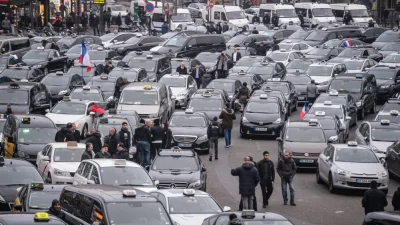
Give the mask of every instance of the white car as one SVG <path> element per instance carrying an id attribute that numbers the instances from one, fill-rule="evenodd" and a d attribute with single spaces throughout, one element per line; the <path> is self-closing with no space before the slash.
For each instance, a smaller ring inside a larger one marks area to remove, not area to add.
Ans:
<path id="1" fill-rule="evenodd" d="M 89 130 L 93 128 L 94 122 L 94 116 L 93 118 L 94 112 L 90 112 L 90 107 L 96 104 L 96 102 L 85 100 L 82 101 L 78 100 L 72 100 L 68 97 L 64 97 L 64 99 L 56 104 L 51 110 L 46 110 L 49 112 L 45 116 L 52 120 L 56 125 L 59 128 L 65 127 L 67 123 L 75 123 L 77 127 L 81 134 L 82 138 L 86 138 Z"/>
<path id="2" fill-rule="evenodd" d="M 59 143 L 49 143 L 43 150 L 38 153 L 37 157 L 36 162 L 39 172 L 41 172 L 47 183 L 56 184 L 72 184 L 73 177 L 81 161 L 81 157 L 85 150 L 85 144 L 74 142 L 61 142 Z"/>
<path id="3" fill-rule="evenodd" d="M 365 72 L 370 68 L 378 64 L 375 60 L 366 58 L 360 58 L 356 56 L 350 59 L 346 59 L 342 62 L 346 65 L 347 72 L 350 73 L 361 73 Z"/>
<path id="4" fill-rule="evenodd" d="M 274 61 L 283 63 L 286 67 L 292 60 L 304 58 L 303 57 L 303 55 L 301 52 L 295 51 L 288 51 L 284 49 L 280 49 L 282 50 L 278 50 L 274 51 L 267 55 L 268 56 L 274 60 Z"/>
<path id="5" fill-rule="evenodd" d="M 219 213 L 224 212 L 228 212 L 232 209 L 226 206 L 222 208 L 219 205 L 214 199 L 214 198 L 207 193 L 199 190 L 189 189 L 163 189 L 150 192 L 150 194 L 154 196 L 162 203 L 174 222 L 180 225 L 201 225 L 204 219 Z"/>
<path id="6" fill-rule="evenodd" d="M 321 61 L 316 63 L 311 64 L 305 72 L 308 75 L 314 80 L 318 88 L 318 90 L 323 92 L 327 91 L 327 89 L 329 82 L 335 75 L 336 74 L 342 73 L 347 71 L 345 65 L 342 63 L 329 63 L 325 61 Z"/>
<path id="7" fill-rule="evenodd" d="M 153 191 L 157 189 L 155 185 L 157 185 L 158 181 L 154 182 L 148 174 L 143 167 L 133 162 L 122 159 L 90 159 L 88 160 L 83 160 L 80 164 L 74 176 L 73 181 L 73 185 L 90 184 L 102 184 L 134 187 L 142 191 L 148 192 Z"/>
<path id="8" fill-rule="evenodd" d="M 248 22 L 252 23 L 252 20 L 255 15 L 259 16 L 260 10 L 260 8 L 249 8 L 244 11 L 246 18 L 250 21 Z M 262 17 L 261 16 L 260 21 L 262 21 Z"/>
<path id="9" fill-rule="evenodd" d="M 279 49 L 284 49 L 287 51 L 295 51 L 300 52 L 303 54 L 305 54 L 309 52 L 313 49 L 313 47 L 305 43 L 294 42 L 291 40 L 286 40 L 284 41 L 279 43 Z"/>
<path id="10" fill-rule="evenodd" d="M 136 37 L 137 33 L 118 32 L 114 32 L 116 33 L 110 33 L 102 35 L 100 38 L 104 47 L 104 48 L 108 48 L 114 45 L 123 43 L 129 39 L 133 37 Z"/>

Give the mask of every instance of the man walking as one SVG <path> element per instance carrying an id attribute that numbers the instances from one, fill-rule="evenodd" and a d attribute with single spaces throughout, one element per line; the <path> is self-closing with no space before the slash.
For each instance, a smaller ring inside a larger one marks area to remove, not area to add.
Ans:
<path id="1" fill-rule="evenodd" d="M 230 148 L 231 146 L 231 131 L 233 127 L 233 120 L 236 120 L 236 116 L 235 115 L 234 110 L 230 109 L 229 107 L 229 103 L 227 103 L 227 104 L 221 113 L 220 112 L 219 118 L 222 119 L 222 127 L 224 130 L 225 141 L 226 143 L 225 148 Z"/>
<path id="2" fill-rule="evenodd" d="M 246 210 L 252 210 L 253 208 L 253 203 L 255 192 L 255 188 L 257 185 L 259 181 L 259 175 L 257 170 L 254 166 L 249 157 L 245 157 L 244 160 L 244 164 L 240 167 L 231 170 L 231 174 L 234 176 L 239 176 L 239 194 L 241 195 L 241 199 L 243 203 L 243 209 Z"/>
<path id="3" fill-rule="evenodd" d="M 314 103 L 319 93 L 318 88 L 316 85 L 314 80 L 311 80 L 311 82 L 308 86 L 307 84 L 306 91 L 306 93 L 307 101 L 309 105 Z"/>
<path id="4" fill-rule="evenodd" d="M 161 120 L 158 119 L 154 120 L 154 126 L 150 129 L 152 141 L 151 146 L 151 151 L 150 156 L 152 161 L 159 152 L 161 148 L 163 135 L 164 130 L 163 129 L 160 125 L 160 121 Z"/>
<path id="5" fill-rule="evenodd" d="M 55 142 L 61 142 L 76 141 L 73 135 L 71 130 L 72 126 L 72 123 L 68 123 L 66 127 L 60 128 L 62 129 L 58 131 L 55 136 Z"/>
<path id="6" fill-rule="evenodd" d="M 376 181 L 372 180 L 370 184 L 371 185 L 371 189 L 366 191 L 362 200 L 362 207 L 364 208 L 365 214 L 366 215 L 371 212 L 377 212 L 384 211 L 384 207 L 386 207 L 388 203 L 386 197 L 385 193 L 384 193 L 380 190 L 377 189 L 378 185 Z"/>
<path id="7" fill-rule="evenodd" d="M 295 195 L 293 178 L 296 173 L 297 168 L 295 162 L 291 157 L 289 152 L 285 152 L 284 154 L 284 158 L 279 160 L 277 168 L 278 173 L 281 178 L 281 184 L 282 192 L 284 203 L 284 205 L 287 205 L 288 200 L 287 195 L 287 187 L 289 184 L 290 196 L 290 203 L 292 206 L 296 206 L 295 202 L 294 201 Z"/>
<path id="8" fill-rule="evenodd" d="M 264 158 L 258 162 L 256 166 L 258 170 L 260 179 L 260 186 L 262 191 L 263 201 L 263 208 L 267 208 L 266 207 L 269 203 L 269 199 L 272 194 L 273 190 L 273 185 L 275 177 L 275 170 L 273 162 L 269 159 L 269 152 L 264 150 L 263 154 Z"/>
<path id="9" fill-rule="evenodd" d="M 186 66 L 185 68 L 185 63 L 182 61 L 180 65 L 180 66 L 177 67 L 176 72 L 182 75 L 187 75 L 188 73 Z"/>
<path id="10" fill-rule="evenodd" d="M 150 165 L 150 149 L 151 135 L 149 126 L 145 126 L 151 123 L 151 122 L 147 121 L 145 123 L 147 124 L 143 124 L 139 125 L 138 128 L 135 129 L 134 140 L 138 145 L 138 149 L 140 149 L 140 158 L 141 156 L 140 162 L 143 167 Z"/>
<path id="11" fill-rule="evenodd" d="M 192 72 L 191 75 L 195 80 L 197 84 L 197 88 L 199 89 L 202 82 L 202 80 L 203 72 L 201 68 L 200 68 L 198 63 L 197 62 L 195 68 Z"/>
<path id="12" fill-rule="evenodd" d="M 218 145 L 219 131 L 219 127 L 218 118 L 216 117 L 214 117 L 212 122 L 208 127 L 207 134 L 209 141 L 210 147 L 209 154 L 209 161 L 212 161 L 212 158 L 215 153 L 215 160 L 218 160 Z"/>
<path id="13" fill-rule="evenodd" d="M 120 140 L 118 141 L 123 143 L 125 148 L 129 149 L 131 146 L 131 134 L 128 129 L 128 123 L 123 121 L 121 129 L 118 135 L 119 139 Z"/>

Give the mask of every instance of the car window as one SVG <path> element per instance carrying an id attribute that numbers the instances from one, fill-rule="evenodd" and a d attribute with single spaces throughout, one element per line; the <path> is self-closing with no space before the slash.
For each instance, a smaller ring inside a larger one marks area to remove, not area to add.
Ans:
<path id="1" fill-rule="evenodd" d="M 81 175 L 82 175 L 84 167 L 86 163 L 81 163 L 78 168 L 77 171 L 78 174 Z"/>
<path id="2" fill-rule="evenodd" d="M 10 50 L 10 45 L 8 41 L 5 41 L 2 46 L 1 53 L 4 53 L 2 54 L 9 52 Z"/>
<path id="3" fill-rule="evenodd" d="M 91 170 L 93 166 L 92 164 L 88 163 L 87 164 L 84 169 L 82 173 L 82 176 L 86 178 L 89 178 L 89 175 Z"/>
<path id="4" fill-rule="evenodd" d="M 215 225 L 229 225 L 230 223 L 229 216 L 227 215 L 223 215 L 219 217 L 218 216 L 217 222 L 216 220 Z"/>
<path id="5" fill-rule="evenodd" d="M 91 181 L 92 179 L 95 183 L 96 184 L 100 184 L 100 181 L 98 172 L 96 167 L 93 167 L 90 178 Z"/>

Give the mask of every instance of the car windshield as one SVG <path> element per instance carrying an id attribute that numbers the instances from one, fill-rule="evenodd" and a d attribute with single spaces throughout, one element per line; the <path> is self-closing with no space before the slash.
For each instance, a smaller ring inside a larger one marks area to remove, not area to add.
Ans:
<path id="1" fill-rule="evenodd" d="M 226 12 L 226 16 L 228 20 L 241 19 L 245 19 L 246 17 L 243 11 L 229 11 L 231 12 Z"/>
<path id="2" fill-rule="evenodd" d="M 3 179 L 0 179 L 0 185 L 3 186 L 19 184 L 43 183 L 45 182 L 39 173 L 36 168 L 31 165 L 27 166 L 26 165 L 20 166 L 12 165 L 7 163 L 0 167 L 0 177 Z M 53 139 L 54 141 L 54 136 Z"/>
<path id="3" fill-rule="evenodd" d="M 310 76 L 331 76 L 332 72 L 333 66 L 310 66 L 306 71 L 306 73 Z"/>
<path id="4" fill-rule="evenodd" d="M 101 177 L 102 181 L 102 184 L 115 185 L 137 185 L 144 186 L 153 185 L 153 182 L 145 170 L 141 167 L 137 167 L 125 166 L 121 167 L 115 166 L 117 167 L 104 167 L 100 168 Z"/>
<path id="5" fill-rule="evenodd" d="M 164 46 L 166 47 L 170 46 L 175 47 L 179 47 L 183 46 L 186 42 L 186 41 L 188 38 L 184 36 L 177 36 L 172 38 L 171 38 L 166 42 Z"/>
<path id="6" fill-rule="evenodd" d="M 107 33 L 109 34 L 105 34 L 101 36 L 100 35 L 100 39 L 104 42 L 104 41 L 108 41 L 117 36 L 115 35 L 117 34 L 111 33 Z"/>
<path id="7" fill-rule="evenodd" d="M 160 157 L 156 157 L 153 163 L 152 168 L 154 170 L 161 170 L 180 171 L 197 171 L 199 170 L 199 166 L 195 158 L 193 157 L 184 157 L 164 156 L 158 156 Z"/>
<path id="8" fill-rule="evenodd" d="M 364 61 L 354 60 L 346 60 L 345 62 L 344 60 L 344 64 L 346 65 L 347 70 L 361 70 L 364 63 Z"/>
<path id="9" fill-rule="evenodd" d="M 285 141 L 290 142 L 297 142 L 318 143 L 322 143 L 326 142 L 325 136 L 323 130 L 323 129 L 314 128 L 306 127 L 288 127 L 287 130 L 286 134 Z"/>
<path id="10" fill-rule="evenodd" d="M 378 115 L 376 119 L 375 120 L 375 121 L 388 120 L 393 123 L 400 123 L 400 116 L 390 115 Z"/>
<path id="11" fill-rule="evenodd" d="M 67 87 L 69 83 L 70 77 L 68 76 L 56 76 L 46 75 L 41 82 L 43 84 L 46 86 L 63 86 Z"/>
<path id="12" fill-rule="evenodd" d="M 107 123 L 98 123 L 96 130 L 97 130 L 104 136 L 108 135 L 110 129 L 113 128 L 121 126 L 121 125 L 123 122 L 127 122 L 128 124 L 128 131 L 132 133 L 131 125 L 130 127 L 129 124 L 128 120 L 124 119 L 122 119 L 108 118 L 108 119 Z"/>
<path id="13" fill-rule="evenodd" d="M 186 78 L 184 77 L 171 77 L 163 76 L 159 81 L 159 83 L 162 83 L 166 85 L 166 86 L 175 87 L 186 87 Z"/>
<path id="14" fill-rule="evenodd" d="M 400 129 L 381 129 L 375 128 L 377 129 L 372 129 L 371 136 L 373 141 L 392 142 L 394 142 L 398 140 L 400 136 Z"/>
<path id="15" fill-rule="evenodd" d="M 45 144 L 50 143 L 54 141 L 55 134 L 57 133 L 57 129 L 55 128 L 19 128 L 18 131 L 18 143 L 23 144 Z"/>
<path id="16" fill-rule="evenodd" d="M 332 47 L 336 47 L 340 46 L 343 42 L 343 40 L 337 39 L 334 39 L 330 40 L 324 43 L 325 46 Z"/>
<path id="17" fill-rule="evenodd" d="M 279 112 L 279 105 L 276 103 L 257 102 L 249 102 L 246 108 L 246 112 L 249 113 L 254 113 L 271 114 L 278 114 Z"/>
<path id="18" fill-rule="evenodd" d="M 31 192 L 29 196 L 29 208 L 34 209 L 42 210 L 49 209 L 51 206 L 51 202 L 47 200 L 52 199 L 58 199 L 60 198 L 61 190 L 59 191 L 31 191 Z"/>
<path id="19" fill-rule="evenodd" d="M 122 95 L 120 101 L 123 104 L 142 105 L 158 105 L 158 92 L 153 90 L 127 90 L 122 93 Z"/>
<path id="20" fill-rule="evenodd" d="M 170 19 L 172 20 L 170 21 L 177 22 L 193 22 L 193 21 L 191 17 L 190 13 L 177 13 L 176 15 L 172 15 Z"/>
<path id="21" fill-rule="evenodd" d="M 127 10 L 125 6 L 121 5 L 111 5 L 112 12 L 113 11 L 126 11 Z"/>
<path id="22" fill-rule="evenodd" d="M 240 82 L 243 84 L 245 82 L 247 83 L 249 88 L 251 88 L 251 86 L 253 82 L 253 80 L 251 76 L 235 75 L 230 75 L 226 78 L 228 79 L 241 81 Z"/>
<path id="23" fill-rule="evenodd" d="M 288 37 L 287 39 L 294 40 L 301 39 L 299 40 L 304 40 L 309 34 L 309 32 L 301 31 L 297 31 L 295 32 Z"/>
<path id="24" fill-rule="evenodd" d="M 149 59 L 139 58 L 132 58 L 129 62 L 129 66 L 130 68 L 134 68 L 138 66 L 145 69 L 148 72 L 154 72 L 156 67 L 156 63 L 157 61 Z"/>
<path id="25" fill-rule="evenodd" d="M 192 108 L 195 111 L 221 111 L 222 109 L 222 100 L 220 99 L 215 99 L 199 98 L 195 98 L 190 100 L 190 103 L 188 108 Z"/>
<path id="26" fill-rule="evenodd" d="M 331 83 L 330 82 L 329 90 L 336 90 L 340 92 L 338 93 L 360 93 L 361 91 L 362 85 L 362 81 L 360 80 L 339 79 L 338 79 L 333 79 Z"/>
<path id="27" fill-rule="evenodd" d="M 276 61 L 284 61 L 288 60 L 289 53 L 276 52 L 272 52 L 269 56 L 271 58 L 275 60 Z"/>
<path id="28" fill-rule="evenodd" d="M 170 127 L 205 127 L 207 123 L 204 118 L 204 117 L 192 115 L 193 116 L 181 115 L 176 115 L 174 116 L 173 116 L 170 122 Z"/>
<path id="29" fill-rule="evenodd" d="M 217 62 L 219 54 L 201 53 L 197 55 L 195 59 L 199 60 L 201 62 Z"/>
<path id="30" fill-rule="evenodd" d="M 24 90 L 20 90 L 4 89 L 0 89 L 0 104 L 4 104 L 21 105 L 27 105 L 29 100 L 29 95 L 28 91 Z"/>
<path id="31" fill-rule="evenodd" d="M 279 49 L 290 50 L 291 50 L 294 44 L 279 43 L 278 46 L 279 44 Z"/>
<path id="32" fill-rule="evenodd" d="M 386 33 L 386 32 L 382 34 L 376 39 L 376 42 L 391 42 L 395 41 L 399 39 L 399 34 L 397 33 Z"/>
<path id="33" fill-rule="evenodd" d="M 296 18 L 298 17 L 295 12 L 295 9 L 278 9 L 277 8 L 276 13 L 279 16 L 277 17 L 284 18 Z"/>
<path id="34" fill-rule="evenodd" d="M 311 32 L 309 36 L 304 40 L 306 41 L 320 41 L 324 40 L 326 36 L 329 33 L 322 31 L 315 31 Z"/>
<path id="35" fill-rule="evenodd" d="M 142 38 L 140 37 L 135 37 L 137 36 L 133 37 L 132 37 L 125 41 L 124 40 L 124 44 L 129 44 L 134 45 L 138 44 L 141 39 L 142 41 Z"/>
<path id="36" fill-rule="evenodd" d="M 31 50 L 33 51 L 29 51 L 22 57 L 22 61 L 27 60 L 33 59 L 39 61 L 44 61 L 48 59 L 49 52 L 47 51 L 43 51 Z"/>
<path id="37" fill-rule="evenodd" d="M 335 120 L 331 119 L 319 119 L 317 118 L 319 123 L 320 123 L 323 129 L 326 130 L 334 130 L 336 129 L 336 125 Z"/>
<path id="38" fill-rule="evenodd" d="M 286 80 L 290 81 L 295 85 L 306 85 L 311 83 L 311 78 L 307 76 L 288 76 L 287 75 Z"/>
<path id="39" fill-rule="evenodd" d="M 77 74 L 83 77 L 92 77 L 94 76 L 94 72 L 92 71 L 87 72 L 87 67 L 83 66 L 74 66 L 70 68 L 67 73 L 72 74 Z M 61 84 L 59 83 L 64 84 L 68 81 L 64 82 L 59 82 L 57 83 Z M 59 81 L 60 76 L 58 76 L 57 78 Z"/>
<path id="40" fill-rule="evenodd" d="M 272 77 L 274 70 L 274 66 L 272 65 L 269 65 L 265 66 L 253 66 L 249 68 L 248 73 L 260 75 L 271 75 Z"/>
<path id="41" fill-rule="evenodd" d="M 312 9 L 312 13 L 314 17 L 334 17 L 333 13 L 331 8 L 330 7 L 328 8 L 316 8 Z"/>
<path id="42" fill-rule="evenodd" d="M 172 224 L 171 220 L 169 219 L 168 214 L 165 210 L 163 206 L 160 202 L 134 201 L 129 201 L 131 202 L 106 203 L 107 210 L 107 214 L 109 221 L 111 221 L 113 225 L 133 225 L 131 224 L 140 225 L 168 225 Z M 95 210 L 96 216 L 101 218 L 100 222 L 103 217 L 102 213 Z"/>
<path id="43" fill-rule="evenodd" d="M 367 9 L 352 9 L 354 10 L 349 10 L 350 12 L 350 14 L 353 18 L 358 17 L 371 17 L 371 16 L 368 11 Z"/>
<path id="44" fill-rule="evenodd" d="M 115 82 L 113 81 L 104 81 L 96 80 L 92 80 L 89 85 L 91 86 L 98 87 L 104 92 L 114 92 L 115 86 Z"/>
<path id="45" fill-rule="evenodd" d="M 362 163 L 379 163 L 379 162 L 374 152 L 368 149 L 362 148 L 338 148 L 335 154 L 335 161 L 340 162 Z"/>
<path id="46" fill-rule="evenodd" d="M 400 63 L 400 55 L 391 55 L 387 56 L 383 59 L 382 58 L 381 62 L 386 63 Z"/>
<path id="47" fill-rule="evenodd" d="M 211 87 L 215 89 L 225 90 L 228 94 L 230 94 L 234 92 L 234 83 L 230 82 L 216 82 L 212 81 L 207 87 Z"/>
<path id="48" fill-rule="evenodd" d="M 266 86 L 270 89 L 276 91 L 274 90 L 278 91 L 282 91 L 284 94 L 288 94 L 289 92 L 289 87 L 286 85 L 268 85 L 270 86 Z"/>
<path id="49" fill-rule="evenodd" d="M 60 114 L 80 115 L 86 114 L 86 105 L 81 103 L 71 102 L 60 102 L 54 106 L 51 110 L 51 113 Z"/>
<path id="50" fill-rule="evenodd" d="M 74 90 L 70 95 L 71 99 L 85 100 L 96 101 L 102 102 L 103 100 L 102 96 L 101 95 L 97 90 L 93 91 L 87 91 L 80 89 L 76 90 Z"/>
<path id="51" fill-rule="evenodd" d="M 375 78 L 377 79 L 388 80 L 392 80 L 395 74 L 395 71 L 391 69 L 387 69 L 371 68 L 368 72 L 368 74 L 374 74 Z M 396 62 L 400 62 L 400 61 L 398 61 Z M 399 60 L 399 58 L 397 59 Z"/>
<path id="52" fill-rule="evenodd" d="M 216 214 L 222 212 L 221 209 L 215 201 L 214 199 L 213 199 L 209 196 L 181 196 L 177 197 L 169 197 L 168 199 L 169 211 L 170 214 Z"/>
<path id="53" fill-rule="evenodd" d="M 331 50 L 332 49 L 326 48 L 328 49 L 320 48 L 315 48 L 313 49 L 306 54 L 307 55 L 325 56 L 329 54 Z"/>
<path id="54" fill-rule="evenodd" d="M 291 61 L 287 66 L 286 69 L 297 69 L 305 71 L 309 66 L 310 65 L 312 64 L 312 61 L 300 60 L 295 60 Z"/>
<path id="55" fill-rule="evenodd" d="M 236 36 L 230 39 L 226 44 L 227 45 L 233 46 L 235 44 L 239 44 L 246 40 L 249 37 L 244 35 L 243 35 L 240 35 Z"/>
<path id="56" fill-rule="evenodd" d="M 138 81 L 138 73 L 136 71 L 126 70 L 112 70 L 109 75 L 110 76 L 118 78 L 120 77 L 125 78 L 129 81 L 127 82 L 134 82 Z"/>
<path id="57" fill-rule="evenodd" d="M 400 51 L 400 43 L 389 43 L 387 44 L 379 50 L 384 51 Z"/>
<path id="58" fill-rule="evenodd" d="M 341 120 L 343 117 L 343 113 L 341 109 L 342 108 L 325 107 L 316 107 L 312 106 L 308 113 L 313 114 L 318 111 L 321 111 L 325 112 L 325 116 L 332 116 L 337 115 Z"/>
<path id="59" fill-rule="evenodd" d="M 331 101 L 333 105 L 343 105 L 341 104 L 346 105 L 347 103 L 347 99 L 344 97 L 335 97 L 327 95 L 320 95 L 317 99 L 316 103 L 324 103 L 326 101 Z"/>
<path id="60" fill-rule="evenodd" d="M 266 36 L 272 37 L 278 32 L 274 30 L 268 30 L 270 31 L 264 31 L 259 33 Z"/>
<path id="61" fill-rule="evenodd" d="M 90 60 L 100 60 L 104 61 L 105 59 L 106 57 L 107 59 L 107 52 L 103 51 L 99 51 L 93 50 L 94 51 L 89 51 L 89 56 Z"/>
<path id="62" fill-rule="evenodd" d="M 54 153 L 54 162 L 79 162 L 81 161 L 81 157 L 85 150 L 84 148 L 55 148 Z"/>
<path id="63" fill-rule="evenodd" d="M 0 75 L 2 77 L 8 77 L 12 79 L 19 80 L 26 79 L 28 78 L 29 70 L 23 69 L 24 70 L 16 69 L 5 69 Z"/>
<path id="64" fill-rule="evenodd" d="M 251 67 L 254 63 L 262 61 L 261 60 L 261 58 L 256 58 L 244 57 L 242 58 L 235 64 L 236 66 Z"/>

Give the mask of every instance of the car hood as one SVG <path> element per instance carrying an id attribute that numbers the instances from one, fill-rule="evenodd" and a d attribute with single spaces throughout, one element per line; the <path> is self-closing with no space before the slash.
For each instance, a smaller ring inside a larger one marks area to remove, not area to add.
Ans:
<path id="1" fill-rule="evenodd" d="M 313 79 L 315 82 L 315 83 L 319 84 L 323 82 L 329 81 L 331 78 L 330 76 L 310 76 L 312 80 Z"/>
<path id="2" fill-rule="evenodd" d="M 343 162 L 338 162 L 336 161 L 335 163 L 338 168 L 348 171 L 352 172 L 354 174 L 366 174 L 375 175 L 379 172 L 385 171 L 381 163 L 363 163 Z"/>
<path id="3" fill-rule="evenodd" d="M 66 86 L 48 86 L 47 84 L 46 88 L 47 86 L 48 91 L 50 94 L 51 95 L 58 95 L 59 92 L 63 90 L 67 90 L 70 89 Z"/>
<path id="4" fill-rule="evenodd" d="M 284 147 L 287 151 L 305 153 L 320 153 L 327 147 L 327 143 L 318 143 L 296 142 L 284 142 Z"/>
<path id="5" fill-rule="evenodd" d="M 12 105 L 12 109 L 13 113 L 18 114 L 25 114 L 29 113 L 30 109 L 29 111 L 29 106 L 27 105 Z M 6 112 L 7 108 L 7 104 L 0 104 L 0 112 Z"/>
<path id="6" fill-rule="evenodd" d="M 166 182 L 170 183 L 181 182 L 186 182 L 189 184 L 196 181 L 200 179 L 200 172 L 198 171 L 187 171 L 175 172 L 171 173 L 171 171 L 167 170 L 153 170 L 153 169 L 149 171 L 149 174 L 152 179 L 153 180 L 157 180 L 161 183 L 165 183 Z"/>
<path id="7" fill-rule="evenodd" d="M 261 122 L 266 123 L 272 123 L 278 119 L 279 118 L 280 118 L 278 114 L 272 114 L 254 113 L 246 113 L 245 115 L 246 119 L 250 122 L 257 123 Z"/>
<path id="8" fill-rule="evenodd" d="M 172 220 L 180 225 L 201 225 L 205 219 L 211 216 L 216 215 L 214 214 L 170 214 L 170 216 Z"/>
<path id="9" fill-rule="evenodd" d="M 234 66 L 233 68 L 232 66 L 231 72 L 236 73 L 238 73 L 242 70 L 246 72 L 249 68 L 248 66 Z"/>
<path id="10" fill-rule="evenodd" d="M 158 50 L 151 49 L 151 51 L 160 53 L 161 54 L 167 54 L 171 49 L 172 53 L 175 53 L 179 51 L 180 49 L 179 47 L 173 46 L 159 46 L 162 47 L 157 49 L 157 47 L 160 47 L 158 46 L 154 47 Z"/>
<path id="11" fill-rule="evenodd" d="M 377 85 L 378 87 L 384 85 L 389 85 L 394 83 L 393 80 L 376 79 Z"/>
<path id="12" fill-rule="evenodd" d="M 376 41 L 372 43 L 372 47 L 377 49 L 381 49 L 382 47 L 388 43 L 389 42 L 378 42 Z"/>
<path id="13" fill-rule="evenodd" d="M 163 47 L 164 46 L 158 45 L 160 46 L 156 46 L 150 49 L 151 52 L 159 52 L 157 51 Z"/>
<path id="14" fill-rule="evenodd" d="M 191 135 L 199 137 L 204 135 L 207 134 L 207 127 L 201 128 L 203 127 L 171 127 L 170 125 L 170 128 L 172 132 L 173 135 Z"/>
<path id="15" fill-rule="evenodd" d="M 53 162 L 53 168 L 55 168 L 59 169 L 63 171 L 71 172 L 75 173 L 77 170 L 81 162 Z"/>
<path id="16" fill-rule="evenodd" d="M 153 191 L 156 191 L 157 189 L 157 187 L 155 186 L 146 186 L 144 187 L 140 186 L 136 186 L 138 187 L 134 187 L 134 188 L 144 192 L 149 193 Z"/>
<path id="17" fill-rule="evenodd" d="M 47 62 L 42 60 L 36 59 L 24 59 L 23 62 L 25 63 L 29 66 L 37 64 L 44 62 Z"/>
<path id="18" fill-rule="evenodd" d="M 29 144 L 23 144 L 19 143 L 18 146 L 18 150 L 21 151 L 25 152 L 27 154 L 37 156 L 38 153 L 43 150 L 47 143 L 43 144 L 33 144 L 35 143 Z"/>
<path id="19" fill-rule="evenodd" d="M 4 186 L 0 186 L 0 196 L 1 196 L 5 199 L 7 203 L 14 203 L 15 200 L 17 196 L 18 190 L 22 185 L 20 186 L 10 186 L 12 187 Z"/>
<path id="20" fill-rule="evenodd" d="M 202 63 L 206 68 L 210 68 L 214 66 L 216 66 L 216 62 L 202 62 Z"/>
<path id="21" fill-rule="evenodd" d="M 139 114 L 158 114 L 160 106 L 158 105 L 132 105 L 118 104 L 117 111 L 135 111 Z"/>
<path id="22" fill-rule="evenodd" d="M 393 144 L 393 142 L 379 141 L 372 141 L 372 145 L 376 147 L 379 151 L 386 152 L 386 151 L 389 146 Z"/>
<path id="23" fill-rule="evenodd" d="M 170 87 L 173 95 L 177 96 L 179 93 L 186 91 L 186 88 L 184 87 Z"/>
<path id="24" fill-rule="evenodd" d="M 306 40 L 302 41 L 302 42 L 307 44 L 311 46 L 315 46 L 321 44 L 321 42 L 319 41 L 309 41 Z"/>
<path id="25" fill-rule="evenodd" d="M 69 122 L 73 123 L 77 121 L 83 117 L 83 115 L 71 115 L 63 114 L 47 113 L 45 116 L 52 120 L 54 124 L 67 124 Z"/>

